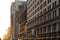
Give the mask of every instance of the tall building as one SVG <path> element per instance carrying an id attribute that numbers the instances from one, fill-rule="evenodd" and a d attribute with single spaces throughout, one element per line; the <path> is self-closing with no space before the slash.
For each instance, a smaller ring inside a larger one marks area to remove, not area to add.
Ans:
<path id="1" fill-rule="evenodd" d="M 20 23 L 21 21 L 20 21 L 21 19 L 25 21 L 26 20 L 26 17 L 25 16 L 26 16 L 26 9 L 27 8 L 26 5 L 28 5 L 26 4 L 26 1 L 15 1 L 14 3 L 12 3 L 12 5 L 11 5 L 11 25 L 12 25 L 12 30 L 13 32 L 12 33 L 13 33 L 13 37 L 12 38 L 13 38 L 13 40 L 18 40 L 18 38 L 20 38 L 20 31 L 21 31 L 21 26 L 20 26 L 21 24 Z M 20 16 L 22 16 L 20 17 Z M 21 18 L 21 17 L 23 17 Z M 24 23 L 26 23 L 24 22 Z M 25 12 L 25 13 L 24 13 Z M 23 18 L 23 19 L 22 18 Z M 24 31 L 25 31 L 25 30 Z"/>
<path id="2" fill-rule="evenodd" d="M 22 39 L 26 37 L 24 36 L 25 34 L 26 21 L 27 16 L 26 18 L 27 15 L 26 12 L 27 14 L 27 5 L 26 1 L 19 1 L 15 1 L 16 4 L 15 5 L 18 5 L 18 8 L 16 7 L 18 10 L 16 12 L 16 23 L 20 24 L 19 25 L 18 29 L 19 31 L 18 30 L 19 38 L 17 39 L 22 40 L 24 40 Z M 19 2 L 20 4 L 19 6 L 17 3 Z"/>
<path id="3" fill-rule="evenodd" d="M 17 38 L 16 36 L 15 38 L 16 33 L 15 28 L 16 30 L 15 21 L 15 2 L 13 2 L 11 6 L 11 20 L 12 32 L 12 40 L 18 39 Z"/>
<path id="4" fill-rule="evenodd" d="M 25 38 L 26 28 L 26 12 L 27 14 L 26 10 L 23 10 L 22 14 L 20 16 L 20 39 L 23 38 L 21 39 Z"/>
<path id="5" fill-rule="evenodd" d="M 35 40 L 60 40 L 60 0 L 27 0 L 27 19 L 28 17 L 27 21 L 28 33 L 28 37 L 30 40 L 34 39 Z"/>

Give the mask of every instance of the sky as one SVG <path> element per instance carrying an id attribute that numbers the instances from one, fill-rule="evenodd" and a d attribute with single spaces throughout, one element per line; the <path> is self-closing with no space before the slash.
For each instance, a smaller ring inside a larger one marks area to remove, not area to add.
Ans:
<path id="1" fill-rule="evenodd" d="M 6 35 L 6 32 L 8 28 L 9 26 L 10 28 L 10 11 L 11 3 L 15 1 L 13 0 L 0 0 L 0 38 L 2 38 L 5 33 Z M 26 0 L 21 0 L 24 1 Z"/>
<path id="2" fill-rule="evenodd" d="M 10 8 L 11 2 L 14 2 L 14 0 L 0 0 L 0 38 L 2 38 L 2 37 L 6 32 L 6 28 L 7 30 L 10 25 Z"/>

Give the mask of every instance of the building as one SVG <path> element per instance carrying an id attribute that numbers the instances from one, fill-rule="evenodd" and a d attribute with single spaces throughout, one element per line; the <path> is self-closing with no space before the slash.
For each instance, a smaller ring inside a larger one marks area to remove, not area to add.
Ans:
<path id="1" fill-rule="evenodd" d="M 22 14 L 20 16 L 20 38 L 22 38 L 22 39 L 26 37 L 24 36 L 26 32 L 26 15 L 27 11 L 25 10 L 23 10 Z"/>
<path id="2" fill-rule="evenodd" d="M 11 20 L 12 32 L 12 40 L 16 40 L 17 39 L 16 34 L 17 34 L 16 31 L 17 31 L 16 28 L 15 24 L 16 26 L 15 17 L 15 11 L 16 13 L 15 8 L 15 2 L 13 2 L 11 6 Z"/>
<path id="3" fill-rule="evenodd" d="M 22 29 L 20 28 L 21 26 L 20 26 L 21 24 L 20 24 L 20 21 L 21 19 L 25 21 L 26 19 L 22 19 L 20 16 L 21 15 L 24 18 L 24 17 L 26 18 L 25 15 L 26 15 L 26 8 L 28 8 L 26 7 L 27 4 L 26 4 L 26 1 L 16 1 L 14 3 L 12 3 L 12 5 L 11 5 L 11 25 L 12 25 L 12 38 L 13 40 L 17 40 L 20 39 L 20 30 Z M 25 12 L 25 13 L 24 12 Z M 24 13 L 24 14 L 23 13 Z M 22 14 L 23 14 L 23 15 Z M 25 22 L 24 23 L 25 23 Z"/>
<path id="4" fill-rule="evenodd" d="M 17 27 L 19 25 L 18 29 L 19 31 L 18 32 L 19 36 L 18 39 L 20 40 L 22 40 L 26 37 L 24 36 L 26 31 L 25 27 L 26 29 L 26 25 L 27 13 L 26 15 L 27 11 L 27 5 L 26 1 L 15 1 L 16 5 L 18 5 L 18 8 L 16 7 L 18 10 L 16 12 L 16 23 L 18 23 Z M 19 3 L 20 3 L 20 5 L 16 4 Z"/>
<path id="5" fill-rule="evenodd" d="M 31 39 L 36 40 L 60 40 L 60 0 L 27 0 L 27 19 L 28 17 L 27 21 L 28 33 L 28 39 L 33 40 Z"/>

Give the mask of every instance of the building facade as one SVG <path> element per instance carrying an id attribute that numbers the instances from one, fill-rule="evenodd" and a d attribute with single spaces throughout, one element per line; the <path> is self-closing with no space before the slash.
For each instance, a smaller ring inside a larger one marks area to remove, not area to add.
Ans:
<path id="1" fill-rule="evenodd" d="M 12 34 L 12 40 L 18 40 L 19 39 L 20 40 L 21 36 L 21 32 L 23 32 L 21 30 L 24 25 L 24 29 L 25 29 L 26 24 L 25 26 L 26 15 L 26 11 L 27 13 L 26 8 L 27 8 L 26 5 L 27 5 L 26 1 L 14 1 L 16 2 L 12 3 L 11 8 L 11 19 L 12 31 L 13 31 Z M 23 26 L 21 27 L 22 24 L 21 21 L 23 22 Z M 22 30 L 24 31 L 26 30 Z"/>
<path id="2" fill-rule="evenodd" d="M 12 40 L 16 40 L 18 38 L 15 37 L 16 33 L 15 28 L 16 30 L 15 26 L 16 28 L 15 23 L 15 2 L 13 2 L 11 6 L 11 20 L 12 32 Z"/>
<path id="3" fill-rule="evenodd" d="M 20 29 L 19 33 L 20 37 L 19 35 L 19 40 L 23 40 L 25 38 L 24 34 L 25 36 L 26 29 L 26 25 L 27 13 L 26 15 L 27 11 L 27 8 L 26 10 L 27 6 L 25 5 L 27 5 L 26 1 L 21 1 L 22 5 L 19 5 L 18 8 L 19 8 L 18 12 L 19 18 L 18 16 L 19 20 L 19 26 L 20 24 L 19 29 L 20 27 L 19 31 Z"/>
<path id="4" fill-rule="evenodd" d="M 28 11 L 24 10 L 23 10 L 22 14 L 20 16 L 20 39 L 24 40 L 23 39 L 25 38 L 26 28 L 26 12 Z"/>
<path id="5" fill-rule="evenodd" d="M 31 39 L 36 40 L 60 40 L 60 0 L 27 0 L 27 20 L 28 34 L 28 39 L 33 40 Z"/>

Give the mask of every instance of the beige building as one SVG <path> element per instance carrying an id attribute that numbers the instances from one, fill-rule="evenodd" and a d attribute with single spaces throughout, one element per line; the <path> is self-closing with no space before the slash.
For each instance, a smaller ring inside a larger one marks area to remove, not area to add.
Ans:
<path id="1" fill-rule="evenodd" d="M 32 39 L 35 40 L 60 40 L 60 0 L 27 0 L 27 19 L 28 17 L 27 21 L 28 33 L 28 38 L 32 40 Z"/>

